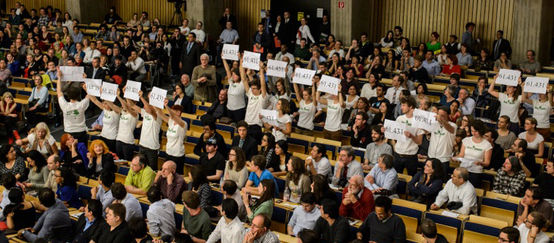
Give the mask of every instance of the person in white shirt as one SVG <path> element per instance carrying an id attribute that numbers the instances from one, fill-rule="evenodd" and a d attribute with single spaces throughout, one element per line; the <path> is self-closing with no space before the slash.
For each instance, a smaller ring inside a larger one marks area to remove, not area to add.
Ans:
<path id="1" fill-rule="evenodd" d="M 335 54 L 333 53 L 338 53 L 341 61 L 342 60 L 345 58 L 345 52 L 342 48 L 342 41 L 338 40 L 335 42 L 334 49 L 330 51 L 328 56 L 331 57 Z"/>
<path id="2" fill-rule="evenodd" d="M 300 45 L 300 41 L 303 37 L 304 38 L 311 41 L 311 43 L 315 43 L 315 41 L 312 35 L 309 27 L 307 24 L 307 20 L 304 18 L 302 18 L 300 27 L 298 28 L 298 32 L 296 40 L 296 44 L 299 45 Z"/>
<path id="3" fill-rule="evenodd" d="M 100 51 L 96 49 L 96 42 L 91 42 L 89 48 L 90 49 L 85 50 L 85 55 L 83 59 L 83 63 L 88 64 L 92 63 L 92 60 L 96 57 L 100 58 L 99 57 L 101 56 L 101 52 Z"/>
<path id="4" fill-rule="evenodd" d="M 413 176 L 417 172 L 418 160 L 417 155 L 418 147 L 422 142 L 424 130 L 415 128 L 412 126 L 414 117 L 413 113 L 416 106 L 416 101 L 412 96 L 402 97 L 400 104 L 403 115 L 399 116 L 395 121 L 405 125 L 407 129 L 403 131 L 407 139 L 404 141 L 397 140 L 394 144 L 394 158 L 395 156 L 394 167 L 397 172 L 402 173 L 405 167 L 409 175 Z"/>
<path id="5" fill-rule="evenodd" d="M 326 147 L 321 144 L 314 144 L 310 152 L 310 156 L 306 157 L 305 164 L 308 171 L 313 175 L 321 174 L 326 178 L 330 178 L 332 175 L 332 168 L 328 158 L 326 156 Z"/>
<path id="6" fill-rule="evenodd" d="M 338 90 L 337 95 L 329 94 L 329 97 L 325 100 L 321 95 L 319 90 L 316 95 L 316 100 L 318 100 L 319 104 L 326 105 L 327 107 L 327 112 L 325 120 L 324 130 L 323 132 L 325 137 L 332 140 L 341 141 L 342 133 L 340 129 L 342 118 L 345 108 L 345 104 L 342 92 L 341 93 L 342 85 L 338 85 Z"/>
<path id="7" fill-rule="evenodd" d="M 283 61 L 283 57 L 285 57 L 285 56 L 289 58 L 289 64 L 292 65 L 294 64 L 295 60 L 294 56 L 290 53 L 288 52 L 288 48 L 286 44 L 281 44 L 280 52 L 278 52 L 275 56 L 275 60 Z"/>
<path id="8" fill-rule="evenodd" d="M 138 112 L 133 108 L 135 105 L 135 101 L 130 99 L 124 99 L 120 97 L 120 92 L 118 89 L 117 98 L 122 106 L 120 109 L 120 116 L 116 138 L 116 153 L 120 158 L 128 161 L 132 161 L 134 146 L 135 142 L 134 133 L 135 128 L 138 121 Z M 116 106 L 113 105 L 114 110 L 117 110 Z"/>
<path id="9" fill-rule="evenodd" d="M 218 242 L 225 243 L 243 243 L 242 234 L 244 228 L 243 223 L 239 220 L 238 214 L 239 208 L 237 202 L 233 199 L 227 198 L 223 199 L 220 211 L 222 216 L 219 220 L 214 230 L 210 235 L 206 243 L 214 243 Z"/>
<path id="10" fill-rule="evenodd" d="M 134 80 L 138 82 L 143 82 L 146 78 L 146 71 L 144 63 L 144 60 L 138 56 L 136 51 L 133 50 L 131 53 L 131 57 L 130 55 L 126 64 L 125 63 L 126 66 L 129 70 L 128 75 L 128 79 Z"/>
<path id="11" fill-rule="evenodd" d="M 447 201 L 449 205 L 455 206 L 450 208 L 450 210 L 461 214 L 468 215 L 471 213 L 477 213 L 477 199 L 475 189 L 472 184 L 468 182 L 469 177 L 469 173 L 466 168 L 458 167 L 454 171 L 450 179 L 439 193 L 436 198 L 434 203 L 430 207 L 431 210 L 437 210 L 441 208 Z M 461 207 L 455 208 L 461 203 Z"/>
<path id="12" fill-rule="evenodd" d="M 135 112 L 139 113 L 143 118 L 141 129 L 139 142 L 140 148 L 139 152 L 143 153 L 146 157 L 150 166 L 153 170 L 157 170 L 158 158 L 158 150 L 160 149 L 159 136 L 162 121 L 162 117 L 157 114 L 156 108 L 149 104 L 149 102 L 145 99 L 144 99 L 142 91 L 139 91 L 139 97 L 145 108 L 139 108 L 138 106 L 134 105 Z"/>
<path id="13" fill-rule="evenodd" d="M 474 111 L 475 105 L 476 104 L 474 99 L 468 96 L 470 95 L 469 91 L 465 88 L 461 88 L 459 91 L 458 95 L 458 99 L 457 99 L 460 104 L 460 109 L 462 113 L 462 115 L 472 115 Z"/>
<path id="14" fill-rule="evenodd" d="M 392 80 L 392 87 L 388 88 L 385 94 L 385 98 L 391 102 L 391 104 L 398 105 L 400 104 L 400 92 L 405 89 L 400 85 L 404 82 L 403 78 L 398 75 L 395 75 Z"/>
<path id="15" fill-rule="evenodd" d="M 548 220 L 544 215 L 537 211 L 536 211 L 529 214 L 524 222 L 520 224 L 517 228 L 520 233 L 520 243 L 546 243 L 550 242 L 549 237 L 541 230 L 548 225 Z"/>
<path id="16" fill-rule="evenodd" d="M 543 157 L 545 148 L 544 143 L 545 138 L 537 131 L 537 127 L 538 121 L 533 117 L 526 117 L 524 125 L 525 131 L 519 134 L 518 138 L 526 140 L 528 144 L 527 148 L 531 150 L 535 153 L 535 157 L 541 158 Z"/>
<path id="17" fill-rule="evenodd" d="M 443 168 L 447 173 L 447 168 L 449 168 L 449 162 L 451 157 L 453 153 L 453 148 L 455 140 L 455 136 L 457 127 L 455 123 L 449 121 L 448 116 L 451 110 L 446 107 L 440 107 L 437 112 L 436 119 L 438 123 L 437 126 L 439 127 L 434 131 L 430 131 L 431 135 L 429 143 L 428 158 L 435 158 L 440 160 L 443 164 Z"/>
<path id="18" fill-rule="evenodd" d="M 201 21 L 197 21 L 196 28 L 192 30 L 191 31 L 191 32 L 196 34 L 196 40 L 202 44 L 204 43 L 206 35 L 205 31 L 202 29 L 203 25 L 203 22 Z"/>
<path id="19" fill-rule="evenodd" d="M 222 59 L 228 80 L 229 85 L 227 93 L 227 105 L 228 113 L 232 121 L 236 123 L 244 119 L 246 113 L 246 109 L 245 94 L 247 92 L 241 82 L 240 72 L 237 70 L 231 71 L 226 59 L 223 59 L 223 53 L 222 55 Z"/>
<path id="20" fill-rule="evenodd" d="M 241 59 L 239 68 L 242 81 L 248 101 L 246 108 L 245 122 L 249 125 L 248 130 L 248 135 L 256 139 L 257 143 L 259 144 L 261 140 L 262 136 L 262 129 L 261 131 L 262 121 L 259 115 L 261 110 L 267 101 L 268 95 L 267 97 L 265 78 L 263 66 L 263 62 L 260 62 L 260 66 L 259 81 L 254 81 L 251 85 L 249 84 L 245 69 L 242 64 L 242 59 Z"/>
<path id="21" fill-rule="evenodd" d="M 452 159 L 461 161 L 460 166 L 466 168 L 469 172 L 469 180 L 474 187 L 479 188 L 481 187 L 481 176 L 484 167 L 488 167 L 490 164 L 492 153 L 492 144 L 482 136 L 487 132 L 487 128 L 481 120 L 474 120 L 471 124 L 471 137 L 467 137 L 462 140 L 462 145 L 459 154 Z"/>
<path id="22" fill-rule="evenodd" d="M 492 81 L 489 86 L 488 93 L 497 98 L 500 103 L 500 112 L 499 116 L 506 115 L 510 118 L 511 123 L 509 127 L 509 130 L 517 134 L 519 133 L 519 117 L 518 113 L 520 105 L 522 98 L 516 86 L 506 86 L 505 92 L 499 92 L 495 91 L 495 84 L 498 74 L 497 74 Z M 522 86 L 521 77 L 518 80 L 519 85 Z"/>
<path id="23" fill-rule="evenodd" d="M 296 98 L 299 105 L 298 114 L 298 121 L 297 125 L 301 133 L 311 135 L 314 128 L 314 122 L 313 122 L 317 108 L 316 90 L 315 87 L 316 86 L 315 81 L 317 79 L 313 79 L 313 81 L 311 89 L 307 88 L 302 90 L 301 95 L 297 95 Z M 300 94 L 300 90 L 297 83 L 293 83 L 294 90 L 296 94 Z"/>
<path id="24" fill-rule="evenodd" d="M 379 83 L 379 77 L 373 73 L 370 73 L 369 76 L 368 81 L 369 82 L 363 85 L 361 90 L 360 97 L 364 97 L 368 99 L 368 100 L 373 97 L 377 97 L 377 93 L 376 90 Z"/>
<path id="25" fill-rule="evenodd" d="M 57 93 L 59 105 L 63 115 L 64 129 L 65 132 L 70 134 L 76 139 L 81 142 L 87 142 L 88 140 L 86 121 L 85 116 L 85 112 L 89 105 L 89 99 L 86 97 L 79 101 L 81 89 L 72 88 L 68 89 L 66 93 L 69 99 L 69 103 L 65 98 L 61 88 L 57 88 Z M 57 74 L 58 78 L 57 83 L 57 87 L 62 87 L 61 81 L 62 73 L 58 68 Z"/>
<path id="26" fill-rule="evenodd" d="M 290 112 L 290 105 L 288 100 L 282 98 L 277 101 L 275 110 L 278 111 L 276 119 L 276 124 L 272 125 L 264 121 L 264 127 L 267 129 L 271 129 L 272 133 L 275 138 L 275 142 L 282 141 L 286 141 L 287 137 L 292 133 L 292 120 L 289 114 Z"/>
<path id="27" fill-rule="evenodd" d="M 111 151 L 116 151 L 116 138 L 118 131 L 121 109 L 120 107 L 116 106 L 111 102 L 105 100 L 101 102 L 94 96 L 87 94 L 87 96 L 97 107 L 101 109 L 104 113 L 102 120 L 103 124 L 102 129 L 100 135 L 102 139 L 106 144 Z M 87 90 L 86 84 L 84 88 L 86 92 Z"/>
<path id="28" fill-rule="evenodd" d="M 315 196 L 312 192 L 308 192 L 302 194 L 300 201 L 301 202 L 301 206 L 295 208 L 292 216 L 289 220 L 287 228 L 287 234 L 294 236 L 298 236 L 298 233 L 304 229 L 313 230 L 315 226 L 316 222 L 320 216 L 320 211 L 315 205 Z"/>
<path id="29" fill-rule="evenodd" d="M 171 160 L 175 162 L 177 168 L 175 169 L 179 172 L 183 172 L 185 160 L 185 146 L 184 146 L 188 124 L 181 118 L 183 107 L 179 105 L 174 105 L 171 107 L 168 106 L 168 102 L 167 98 L 164 102 L 165 109 L 170 115 L 166 115 L 161 109 L 157 108 L 156 109 L 157 114 L 163 121 L 167 123 L 166 139 L 166 147 L 167 161 Z"/>
<path id="30" fill-rule="evenodd" d="M 547 92 L 547 94 L 538 94 L 538 99 L 530 99 L 531 94 L 525 92 L 522 96 L 522 101 L 533 106 L 533 112 L 532 116 L 537 120 L 536 131 L 540 134 L 545 138 L 550 138 L 551 134 L 550 129 L 550 116 L 551 110 L 554 105 L 554 100 L 552 97 L 552 86 L 548 86 L 551 88 Z"/>
<path id="31" fill-rule="evenodd" d="M 186 17 L 182 22 L 182 26 L 179 27 L 179 29 L 182 35 L 187 36 L 190 32 L 191 31 L 189 27 L 188 28 L 189 21 Z"/>

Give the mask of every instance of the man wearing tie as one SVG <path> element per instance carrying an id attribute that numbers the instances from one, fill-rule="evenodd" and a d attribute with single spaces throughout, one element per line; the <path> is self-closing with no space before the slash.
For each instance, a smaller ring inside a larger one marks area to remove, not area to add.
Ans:
<path id="1" fill-rule="evenodd" d="M 497 39 L 493 43 L 493 47 L 492 52 L 494 60 L 497 60 L 502 52 L 506 53 L 507 57 L 510 58 L 511 52 L 512 51 L 511 46 L 508 40 L 504 39 L 503 38 L 503 32 L 502 30 L 498 30 L 496 35 Z"/>
<path id="2" fill-rule="evenodd" d="M 196 42 L 196 35 L 193 33 L 189 33 L 188 38 L 188 42 L 184 46 L 183 51 L 181 57 L 181 61 L 179 65 L 181 69 L 181 74 L 185 74 L 192 75 L 193 68 L 200 64 L 200 57 L 201 51 L 199 46 Z"/>
<path id="3" fill-rule="evenodd" d="M 101 67 L 100 66 L 100 58 L 98 57 L 94 57 L 92 60 L 92 66 L 85 69 L 86 78 L 94 79 L 98 79 L 105 80 L 106 75 L 106 71 Z"/>

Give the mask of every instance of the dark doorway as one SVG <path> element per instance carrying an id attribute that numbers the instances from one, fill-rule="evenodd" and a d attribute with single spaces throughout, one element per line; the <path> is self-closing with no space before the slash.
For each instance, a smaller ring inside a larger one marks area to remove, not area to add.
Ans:
<path id="1" fill-rule="evenodd" d="M 317 8 L 323 8 L 323 13 L 329 16 L 330 6 L 330 0 L 319 0 L 315 1 L 311 0 L 310 1 L 298 0 L 271 0 L 271 18 L 274 20 L 278 14 L 282 16 L 284 11 L 289 11 L 291 14 L 291 18 L 292 18 L 299 23 L 297 12 L 303 12 L 304 16 L 307 20 L 311 31 L 313 36 L 317 39 L 319 35 L 318 27 L 321 22 L 321 18 L 317 18 Z"/>

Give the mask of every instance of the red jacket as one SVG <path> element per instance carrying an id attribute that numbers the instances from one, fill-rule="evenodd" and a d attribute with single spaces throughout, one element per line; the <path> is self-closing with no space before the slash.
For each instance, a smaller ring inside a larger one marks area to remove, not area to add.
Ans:
<path id="1" fill-rule="evenodd" d="M 341 199 L 341 203 L 339 211 L 339 215 L 345 217 L 349 217 L 361 220 L 365 220 L 368 215 L 374 210 L 374 198 L 372 192 L 364 186 L 361 196 L 356 203 L 353 204 L 351 203 L 347 205 L 343 204 Z M 348 187 L 344 187 L 342 195 L 343 200 L 348 191 Z"/>

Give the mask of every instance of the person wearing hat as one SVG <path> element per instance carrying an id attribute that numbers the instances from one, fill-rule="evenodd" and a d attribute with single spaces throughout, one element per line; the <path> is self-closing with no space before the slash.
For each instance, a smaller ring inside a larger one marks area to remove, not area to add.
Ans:
<path id="1" fill-rule="evenodd" d="M 223 155 L 218 151 L 218 144 L 216 138 L 208 138 L 205 143 L 205 152 L 201 155 L 199 160 L 200 164 L 206 173 L 208 180 L 215 182 L 219 182 L 223 174 L 225 166 L 225 159 Z"/>

